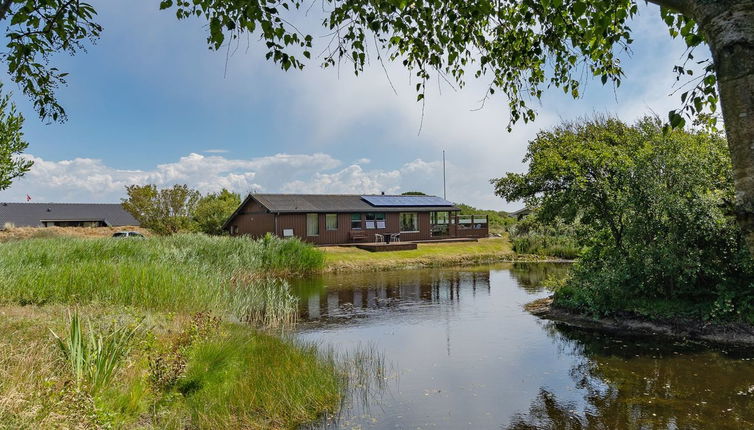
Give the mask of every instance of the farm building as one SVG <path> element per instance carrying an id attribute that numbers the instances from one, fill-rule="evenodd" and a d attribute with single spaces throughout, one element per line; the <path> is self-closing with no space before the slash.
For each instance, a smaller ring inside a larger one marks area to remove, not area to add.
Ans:
<path id="1" fill-rule="evenodd" d="M 61 203 L 0 203 L 0 228 L 9 225 L 17 227 L 72 227 L 139 226 L 138 221 L 119 204 Z"/>
<path id="2" fill-rule="evenodd" d="M 246 235 L 257 238 L 269 233 L 282 237 L 295 237 L 317 244 L 338 244 L 358 242 L 407 241 L 418 241 L 457 238 L 479 238 L 488 236 L 487 216 L 481 215 L 459 215 L 460 209 L 444 199 L 433 196 L 287 194 L 250 194 L 224 224 L 224 228 L 232 235 Z"/>

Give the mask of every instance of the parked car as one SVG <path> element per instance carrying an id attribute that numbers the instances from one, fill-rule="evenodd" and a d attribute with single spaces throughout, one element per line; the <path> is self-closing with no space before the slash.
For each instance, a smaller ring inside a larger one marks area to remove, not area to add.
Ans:
<path id="1" fill-rule="evenodd" d="M 112 237 L 120 238 L 133 237 L 137 237 L 144 238 L 143 234 L 133 231 L 120 231 L 115 233 L 114 233 Z"/>

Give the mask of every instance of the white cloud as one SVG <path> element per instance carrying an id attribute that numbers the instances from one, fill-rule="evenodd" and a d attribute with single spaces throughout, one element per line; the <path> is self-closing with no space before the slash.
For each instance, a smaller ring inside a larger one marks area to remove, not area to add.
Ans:
<path id="1" fill-rule="evenodd" d="M 109 166 L 97 159 L 79 158 L 68 160 L 52 161 L 29 155 L 25 156 L 35 162 L 30 172 L 6 190 L 0 192 L 0 201 L 23 201 L 27 193 L 36 201 L 75 202 L 116 202 L 124 196 L 124 187 L 133 184 L 155 184 L 161 187 L 184 183 L 205 193 L 227 188 L 242 193 L 254 191 L 296 193 L 397 193 L 414 189 L 442 196 L 442 162 L 417 159 L 405 163 L 394 169 L 364 169 L 364 160 L 347 165 L 327 154 L 280 154 L 249 159 L 232 159 L 217 155 L 209 156 L 192 153 L 171 163 L 159 164 L 147 170 L 125 170 Z M 453 194 L 448 199 L 484 205 L 487 201 L 474 189 L 479 188 L 476 181 L 464 179 L 463 170 L 449 162 L 447 166 L 449 177 L 460 178 L 452 183 Z"/>

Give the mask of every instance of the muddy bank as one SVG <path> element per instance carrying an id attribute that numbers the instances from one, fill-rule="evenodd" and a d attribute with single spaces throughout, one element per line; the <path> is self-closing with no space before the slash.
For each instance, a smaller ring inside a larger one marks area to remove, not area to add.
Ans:
<path id="1" fill-rule="evenodd" d="M 575 327 L 625 334 L 657 335 L 727 344 L 754 345 L 754 326 L 741 323 L 733 323 L 725 324 L 683 319 L 652 320 L 636 315 L 623 315 L 605 318 L 595 318 L 553 305 L 552 296 L 526 304 L 524 308 L 532 314 L 541 318 Z"/>

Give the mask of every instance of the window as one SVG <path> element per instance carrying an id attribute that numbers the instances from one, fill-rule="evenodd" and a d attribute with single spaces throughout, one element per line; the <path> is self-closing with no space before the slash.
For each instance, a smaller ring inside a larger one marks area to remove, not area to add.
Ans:
<path id="1" fill-rule="evenodd" d="M 366 229 L 385 229 L 385 213 L 366 213 Z"/>
<path id="2" fill-rule="evenodd" d="M 400 213 L 400 232 L 414 232 L 418 231 L 417 213 Z"/>
<path id="3" fill-rule="evenodd" d="M 470 215 L 459 215 L 458 218 L 458 222 L 459 228 L 472 228 L 472 216 Z"/>
<path id="4" fill-rule="evenodd" d="M 337 214 L 326 214 L 326 230 L 337 230 L 338 228 L 338 219 Z"/>
<path id="5" fill-rule="evenodd" d="M 306 217 L 307 225 L 307 236 L 317 236 L 319 233 L 319 218 L 318 214 L 314 213 L 308 213 Z"/>
<path id="6" fill-rule="evenodd" d="M 449 223 L 449 213 L 447 212 L 432 212 L 431 215 L 431 219 L 430 223 L 436 225 L 450 224 Z"/>
<path id="7" fill-rule="evenodd" d="M 352 214 L 351 217 L 351 229 L 361 229 L 362 225 L 362 219 L 361 214 Z"/>

